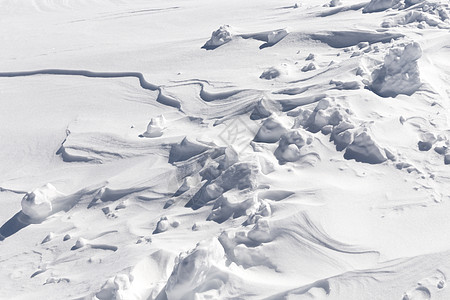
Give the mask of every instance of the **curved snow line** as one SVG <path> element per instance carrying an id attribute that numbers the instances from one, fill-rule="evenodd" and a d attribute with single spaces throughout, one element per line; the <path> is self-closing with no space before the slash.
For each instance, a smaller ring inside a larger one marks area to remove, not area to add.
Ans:
<path id="1" fill-rule="evenodd" d="M 188 114 L 199 111 L 198 107 L 193 108 L 188 102 L 182 109 L 181 101 L 170 96 L 164 95 L 164 87 L 169 89 L 174 86 L 158 86 L 147 81 L 142 73 L 138 72 L 99 72 L 84 70 L 58 69 L 43 69 L 39 70 L 10 72 L 0 72 L 0 77 L 21 77 L 39 75 L 53 75 L 76 76 L 81 76 L 91 78 L 114 78 L 133 77 L 138 79 L 141 88 L 153 91 L 157 91 L 158 95 L 156 101 L 164 105 L 176 108 L 183 112 Z M 212 118 L 223 118 L 227 112 L 230 117 L 241 113 L 245 113 L 251 110 L 255 101 L 254 97 L 249 97 L 249 95 L 243 95 L 239 102 L 232 105 L 228 103 L 227 108 L 219 104 L 215 104 L 216 101 L 224 100 L 240 93 L 250 92 L 254 90 L 244 89 L 221 92 L 212 92 L 205 90 L 205 84 L 201 82 L 195 82 L 187 85 L 196 85 L 200 87 L 198 98 L 203 101 L 204 109 L 199 109 L 207 115 L 213 113 Z M 260 91 L 255 90 L 258 100 Z M 207 105 L 214 105 L 215 109 L 211 110 L 211 106 Z"/>
<path id="2" fill-rule="evenodd" d="M 235 95 L 242 92 L 248 91 L 248 89 L 238 89 L 229 91 L 219 92 L 213 92 L 207 91 L 205 85 L 212 85 L 206 80 L 189 80 L 184 83 L 178 84 L 174 86 L 166 86 L 169 88 L 173 87 L 188 86 L 194 85 L 200 87 L 200 90 L 199 95 L 200 99 L 206 102 L 212 102 L 226 99 Z"/>
<path id="3" fill-rule="evenodd" d="M 171 97 L 164 95 L 161 87 L 146 81 L 143 74 L 139 72 L 99 72 L 84 70 L 56 69 L 43 69 L 41 70 L 28 71 L 8 72 L 0 72 L 0 77 L 19 77 L 39 75 L 55 75 L 76 76 L 80 76 L 92 78 L 114 78 L 133 77 L 138 79 L 140 84 L 141 88 L 153 91 L 158 91 L 157 102 L 161 103 L 161 104 L 181 109 L 181 105 L 180 101 Z"/>

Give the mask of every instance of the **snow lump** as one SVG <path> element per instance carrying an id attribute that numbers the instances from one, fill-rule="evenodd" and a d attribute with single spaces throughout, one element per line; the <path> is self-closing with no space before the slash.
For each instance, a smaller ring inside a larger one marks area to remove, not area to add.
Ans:
<path id="1" fill-rule="evenodd" d="M 383 65 L 372 73 L 372 83 L 370 87 L 373 92 L 383 97 L 394 97 L 401 94 L 411 95 L 420 88 L 421 84 L 419 69 L 417 61 L 421 57 L 422 53 L 421 47 L 416 41 L 407 45 L 403 48 L 397 47 L 390 49 L 388 54 L 385 56 Z"/>

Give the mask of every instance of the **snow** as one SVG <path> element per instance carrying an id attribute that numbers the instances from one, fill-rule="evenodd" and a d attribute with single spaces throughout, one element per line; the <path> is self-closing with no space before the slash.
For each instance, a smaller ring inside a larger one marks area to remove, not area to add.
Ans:
<path id="1" fill-rule="evenodd" d="M 233 29 L 228 25 L 224 25 L 217 29 L 218 30 L 212 32 L 210 40 L 207 41 L 203 47 L 203 48 L 211 50 L 216 48 L 231 41 L 233 37 Z"/>
<path id="2" fill-rule="evenodd" d="M 0 73 L 0 201 L 0 299 L 170 300 L 175 299 L 450 299 L 448 280 L 450 275 L 449 190 L 450 145 L 449 124 L 450 100 L 450 6 L 446 0 L 309 0 L 215 1 L 75 0 L 67 1 L 39 0 L 25 1 L 5 0 L 0 3 L 1 68 Z"/>
<path id="3" fill-rule="evenodd" d="M 219 296 L 216 290 L 220 290 L 226 279 L 226 273 L 221 270 L 222 265 L 224 265 L 224 250 L 216 238 L 211 240 L 198 243 L 193 250 L 180 255 L 172 273 L 168 280 L 164 289 L 165 293 L 169 299 L 191 299 L 194 297 L 199 297 L 206 298 Z"/>
<path id="4" fill-rule="evenodd" d="M 44 219 L 48 216 L 53 213 L 53 207 L 52 202 L 59 198 L 63 195 L 51 184 L 49 183 L 39 188 L 38 188 L 31 192 L 26 194 L 23 198 L 21 203 L 22 207 L 22 212 L 26 215 L 33 219 L 39 220 Z"/>
<path id="5" fill-rule="evenodd" d="M 279 42 L 280 41 L 289 34 L 288 30 L 286 29 L 278 29 L 280 30 L 276 30 L 269 33 L 267 39 L 268 44 L 273 45 Z"/>
<path id="6" fill-rule="evenodd" d="M 382 11 L 386 10 L 390 8 L 395 8 L 399 7 L 402 3 L 402 1 L 400 0 L 371 0 L 370 3 L 365 6 L 363 10 L 364 13 L 370 13 Z"/>
<path id="7" fill-rule="evenodd" d="M 387 159 L 382 150 L 377 146 L 366 132 L 362 132 L 354 138 L 353 142 L 347 147 L 344 157 L 348 159 L 354 159 L 357 161 L 373 164 L 378 164 L 383 162 Z"/>
<path id="8" fill-rule="evenodd" d="M 159 137 L 163 135 L 163 132 L 166 126 L 166 121 L 163 115 L 159 115 L 159 116 L 152 118 L 147 127 L 147 130 L 143 134 L 144 137 L 148 137 L 152 138 L 155 137 Z"/>
<path id="9" fill-rule="evenodd" d="M 400 94 L 410 95 L 417 91 L 421 87 L 420 73 L 417 62 L 422 54 L 421 46 L 417 43 L 410 43 L 403 48 L 397 47 L 390 49 L 388 54 L 385 56 L 383 65 L 372 73 L 372 81 L 371 88 L 374 92 L 383 97 L 394 97 Z"/>
<path id="10" fill-rule="evenodd" d="M 271 67 L 263 72 L 260 76 L 261 79 L 271 80 L 272 79 L 279 77 L 281 74 L 280 70 L 276 69 L 278 68 Z"/>
<path id="11" fill-rule="evenodd" d="M 265 120 L 262 124 L 254 139 L 254 141 L 259 142 L 270 143 L 274 143 L 278 141 L 281 137 L 287 130 L 280 121 L 276 118 L 270 117 Z"/>

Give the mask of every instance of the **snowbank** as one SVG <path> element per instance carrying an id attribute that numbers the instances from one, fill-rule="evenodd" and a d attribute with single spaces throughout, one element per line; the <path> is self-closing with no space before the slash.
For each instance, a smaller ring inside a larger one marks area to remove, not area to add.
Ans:
<path id="1" fill-rule="evenodd" d="M 390 49 L 388 54 L 385 56 L 383 65 L 372 73 L 372 83 L 370 87 L 371 90 L 380 96 L 385 97 L 395 97 L 400 94 L 411 95 L 420 88 L 421 84 L 419 68 L 417 61 L 422 56 L 422 51 L 419 44 L 414 42 L 407 45 L 403 48 L 398 47 Z"/>

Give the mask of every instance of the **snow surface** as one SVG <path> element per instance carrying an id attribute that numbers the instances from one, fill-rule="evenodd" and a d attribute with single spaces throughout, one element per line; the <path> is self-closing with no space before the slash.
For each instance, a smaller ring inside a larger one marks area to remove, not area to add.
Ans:
<path id="1" fill-rule="evenodd" d="M 450 299 L 447 279 L 450 275 L 450 194 L 449 182 L 450 154 L 449 116 L 450 108 L 450 8 L 447 0 L 306 0 L 302 1 L 120 0 L 5 0 L 0 2 L 0 140 L 0 206 L 0 299 L 170 300 L 175 299 L 400 299 Z"/>

